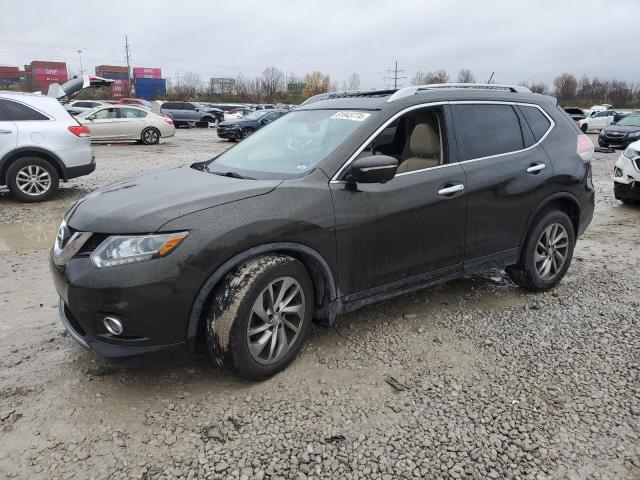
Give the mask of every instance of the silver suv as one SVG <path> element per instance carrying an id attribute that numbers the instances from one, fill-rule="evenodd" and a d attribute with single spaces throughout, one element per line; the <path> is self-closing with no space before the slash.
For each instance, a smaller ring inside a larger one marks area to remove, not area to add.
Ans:
<path id="1" fill-rule="evenodd" d="M 95 168 L 95 160 L 91 146 L 90 132 L 88 128 L 79 124 L 65 109 L 56 98 L 37 94 L 0 91 L 0 185 L 6 185 L 17 200 L 25 202 L 38 202 L 46 200 L 57 190 L 60 182 L 91 173 Z"/>

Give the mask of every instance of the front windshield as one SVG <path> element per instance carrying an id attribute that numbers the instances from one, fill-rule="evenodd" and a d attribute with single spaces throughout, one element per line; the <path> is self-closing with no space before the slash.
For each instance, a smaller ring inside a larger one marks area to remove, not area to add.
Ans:
<path id="1" fill-rule="evenodd" d="M 355 132 L 371 114 L 366 112 L 352 112 L 329 110 L 293 111 L 264 128 L 259 130 L 236 146 L 222 154 L 208 164 L 209 170 L 216 172 L 239 171 L 249 177 L 288 178 L 309 172 Z"/>
<path id="2" fill-rule="evenodd" d="M 616 121 L 616 125 L 625 126 L 640 127 L 640 115 L 633 115 L 635 116 L 630 116 L 624 117 L 617 122 Z"/>

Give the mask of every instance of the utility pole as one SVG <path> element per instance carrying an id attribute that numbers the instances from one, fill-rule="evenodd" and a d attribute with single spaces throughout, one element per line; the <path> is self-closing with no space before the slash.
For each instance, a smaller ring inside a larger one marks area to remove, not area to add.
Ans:
<path id="1" fill-rule="evenodd" d="M 127 66 L 128 74 L 128 81 L 129 79 L 127 86 L 127 97 L 130 96 L 131 88 L 131 68 L 130 63 L 131 57 L 130 52 L 129 50 L 130 46 L 128 42 L 128 37 L 129 36 L 125 35 L 125 58 Z"/>
<path id="2" fill-rule="evenodd" d="M 404 73 L 404 70 L 399 70 L 398 67 L 398 63 L 399 62 L 395 61 L 395 65 L 393 70 L 388 70 L 388 74 L 389 73 L 394 75 L 390 76 L 383 77 L 384 80 L 393 80 L 394 85 L 394 89 L 397 90 L 398 88 L 398 80 L 406 79 L 408 77 L 404 76 L 400 76 L 398 75 Z"/>
<path id="3" fill-rule="evenodd" d="M 82 53 L 83 53 L 81 49 L 78 49 L 77 52 L 79 54 L 80 70 L 80 75 L 83 75 L 82 55 Z"/>

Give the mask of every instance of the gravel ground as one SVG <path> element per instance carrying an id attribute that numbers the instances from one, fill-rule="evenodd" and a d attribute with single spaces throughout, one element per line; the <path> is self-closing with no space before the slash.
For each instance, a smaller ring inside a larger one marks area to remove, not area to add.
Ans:
<path id="1" fill-rule="evenodd" d="M 339 318 L 335 328 L 316 328 L 300 356 L 286 371 L 263 383 L 246 383 L 212 366 L 201 351 L 192 358 L 153 357 L 109 363 L 84 350 L 63 332 L 55 307 L 56 298 L 45 261 L 61 216 L 74 200 L 97 187 L 136 172 L 205 159 L 228 146 L 208 130 L 182 130 L 160 146 L 96 146 L 98 168 L 94 175 L 71 182 L 51 203 L 23 206 L 0 194 L 0 476 L 11 478 L 143 479 L 204 478 L 278 479 L 330 478 L 625 479 L 640 479 L 640 322 L 639 269 L 640 207 L 625 206 L 613 199 L 610 173 L 618 154 L 596 154 L 593 161 L 597 198 L 595 221 L 577 245 L 574 262 L 565 281 L 551 293 L 531 294 L 516 287 L 498 270 L 388 301 Z"/>

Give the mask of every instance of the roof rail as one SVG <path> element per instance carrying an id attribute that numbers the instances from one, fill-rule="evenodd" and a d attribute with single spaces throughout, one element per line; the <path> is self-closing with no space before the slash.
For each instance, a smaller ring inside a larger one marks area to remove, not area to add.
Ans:
<path id="1" fill-rule="evenodd" d="M 491 84 L 475 83 L 440 83 L 406 87 L 400 89 L 390 96 L 387 102 L 392 102 L 418 93 L 425 90 L 450 88 L 453 89 L 461 88 L 476 89 L 491 89 L 508 91 L 516 93 L 532 93 L 530 89 L 524 86 L 514 85 Z"/>
<path id="2" fill-rule="evenodd" d="M 318 94 L 309 98 L 302 103 L 301 106 L 307 104 L 322 100 L 335 98 L 348 97 L 378 96 L 385 95 L 389 95 L 393 94 L 397 90 L 359 90 L 355 91 L 341 91 L 329 92 Z"/>

